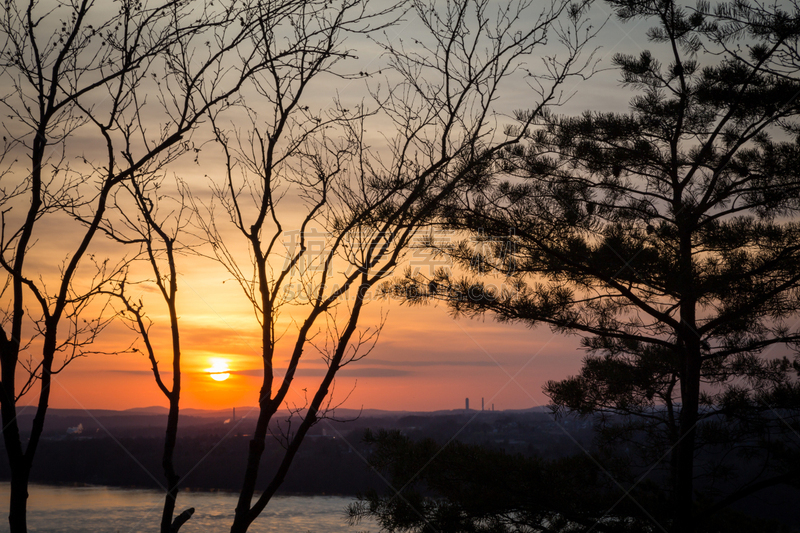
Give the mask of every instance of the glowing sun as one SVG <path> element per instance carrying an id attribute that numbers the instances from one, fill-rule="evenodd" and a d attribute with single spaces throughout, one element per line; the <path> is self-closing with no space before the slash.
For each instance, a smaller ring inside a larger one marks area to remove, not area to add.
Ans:
<path id="1" fill-rule="evenodd" d="M 230 369 L 227 360 L 220 358 L 211 358 L 211 367 L 206 370 L 214 381 L 224 381 L 230 377 Z"/>

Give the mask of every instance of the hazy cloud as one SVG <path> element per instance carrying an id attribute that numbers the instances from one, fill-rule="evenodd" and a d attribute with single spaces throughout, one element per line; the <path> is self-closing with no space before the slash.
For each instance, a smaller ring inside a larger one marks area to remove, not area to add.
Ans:
<path id="1" fill-rule="evenodd" d="M 90 373 L 101 372 L 114 373 L 130 375 L 147 375 L 152 376 L 153 374 L 152 370 L 137 370 L 115 369 L 99 369 L 95 370 L 91 370 Z M 161 376 L 173 374 L 170 372 L 164 372 L 160 371 Z"/>
<path id="2" fill-rule="evenodd" d="M 348 377 L 400 377 L 412 375 L 413 372 L 405 370 L 387 368 L 351 367 L 348 366 L 340 370 L 337 375 Z M 320 377 L 324 376 L 327 370 L 326 368 L 301 368 L 294 374 L 298 377 Z M 231 374 L 260 377 L 262 376 L 262 369 L 247 369 L 243 370 L 231 370 Z M 276 377 L 284 377 L 284 369 L 276 368 L 275 373 Z"/>
<path id="3" fill-rule="evenodd" d="M 425 360 L 417 361 L 411 360 L 399 361 L 380 359 L 374 359 L 370 358 L 368 363 L 372 365 L 385 366 L 422 367 L 441 366 L 472 367 L 494 367 L 498 365 L 495 362 L 486 360 L 482 361 L 455 361 Z"/>

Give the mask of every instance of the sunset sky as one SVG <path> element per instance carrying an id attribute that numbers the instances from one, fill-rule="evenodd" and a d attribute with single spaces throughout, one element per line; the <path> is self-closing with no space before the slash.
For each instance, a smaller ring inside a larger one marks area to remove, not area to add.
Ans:
<path id="1" fill-rule="evenodd" d="M 332 403 L 351 409 L 423 410 L 462 409 L 468 396 L 471 408 L 480 408 L 482 397 L 487 409 L 521 409 L 547 404 L 541 389 L 546 380 L 562 378 L 577 371 L 584 353 L 579 348 L 579 338 L 552 334 L 549 328 L 497 323 L 489 316 L 483 319 L 453 318 L 445 306 L 408 307 L 397 301 L 374 298 L 360 324 L 372 328 L 387 318 L 378 343 L 369 356 L 340 371 Z M 230 276 L 220 265 L 205 257 L 179 257 L 179 290 L 183 351 L 184 381 L 182 407 L 215 409 L 256 405 L 261 372 L 259 331 L 251 308 Z M 137 336 L 118 321 L 106 329 L 93 349 L 98 352 L 72 362 L 63 372 L 55 376 L 50 405 L 57 408 L 98 408 L 121 409 L 167 404 L 153 380 L 148 359 L 140 352 L 125 352 Z M 612 54 L 620 52 L 638 53 L 649 46 L 644 36 L 648 22 L 623 26 L 614 20 L 608 21 L 596 40 L 599 73 L 588 81 L 573 79 L 564 87 L 565 94 L 576 93 L 560 111 L 574 114 L 586 110 L 624 110 L 633 92 L 618 88 L 616 72 L 610 71 Z M 69 249 L 71 227 L 50 221 L 28 266 L 41 265 L 42 273 L 52 273 Z M 288 400 L 302 407 L 305 387 L 311 393 L 324 370 L 324 361 L 310 349 Z M 169 170 L 199 189 L 207 182 L 205 160 L 201 168 L 187 158 Z M 143 297 L 164 349 L 164 313 L 152 288 L 143 287 Z M 516 86 L 499 103 L 505 113 L 528 107 L 527 100 L 536 95 Z M 381 61 L 378 50 L 368 48 L 365 41 L 357 54 L 366 67 Z M 408 258 L 424 272 L 435 266 L 449 266 L 422 254 Z M 339 93 L 360 98 L 364 89 L 355 85 L 362 82 L 340 80 Z M 606 5 L 596 4 L 591 19 L 596 26 L 602 25 L 609 13 Z M 414 27 L 410 22 L 391 29 L 388 36 L 393 39 L 410 35 Z M 330 87 L 321 87 L 311 98 L 321 106 L 333 96 Z M 109 245 L 99 237 L 92 251 L 100 257 Z M 223 381 L 213 380 L 211 372 L 231 374 Z M 169 361 L 168 353 L 162 350 L 161 363 L 166 371 Z M 375 134 L 373 143 L 392 133 L 386 131 Z M 22 405 L 36 402 L 33 393 L 21 401 Z M 293 311 L 287 311 L 286 325 Z"/>

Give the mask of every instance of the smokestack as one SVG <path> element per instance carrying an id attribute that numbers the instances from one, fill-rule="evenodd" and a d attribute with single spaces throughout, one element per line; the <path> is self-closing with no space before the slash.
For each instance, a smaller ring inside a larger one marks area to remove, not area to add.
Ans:
<path id="1" fill-rule="evenodd" d="M 236 407 L 233 407 L 232 422 L 235 422 L 236 421 L 235 408 Z"/>
<path id="2" fill-rule="evenodd" d="M 484 411 L 484 399 L 482 396 L 481 403 L 481 411 Z"/>
<path id="3" fill-rule="evenodd" d="M 466 398 L 465 401 L 465 409 L 468 410 L 469 410 L 469 398 Z"/>

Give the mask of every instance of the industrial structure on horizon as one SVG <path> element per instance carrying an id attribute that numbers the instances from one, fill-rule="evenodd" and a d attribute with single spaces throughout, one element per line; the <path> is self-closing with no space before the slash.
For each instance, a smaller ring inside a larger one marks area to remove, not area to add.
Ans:
<path id="1" fill-rule="evenodd" d="M 468 396 L 466 399 L 465 397 L 465 410 L 469 411 L 470 409 L 469 400 Z M 481 401 L 481 411 L 485 411 L 485 400 L 482 396 Z M 491 411 L 495 411 L 493 402 L 491 405 Z"/>

